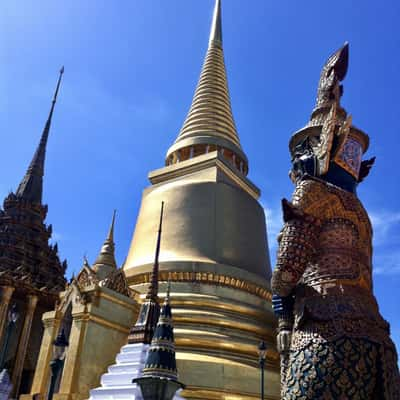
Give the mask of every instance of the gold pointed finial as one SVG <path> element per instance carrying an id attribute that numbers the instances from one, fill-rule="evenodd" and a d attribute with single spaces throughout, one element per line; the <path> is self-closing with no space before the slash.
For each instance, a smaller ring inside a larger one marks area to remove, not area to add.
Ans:
<path id="1" fill-rule="evenodd" d="M 108 240 L 110 242 L 114 242 L 114 229 L 116 213 L 116 210 L 114 210 L 112 220 L 106 240 Z"/>
<path id="2" fill-rule="evenodd" d="M 99 254 L 92 268 L 96 273 L 100 279 L 104 279 L 111 271 L 117 268 L 115 257 L 114 231 L 115 219 L 116 215 L 116 211 L 114 209 L 113 215 L 108 234 L 102 246 Z"/>
<path id="3" fill-rule="evenodd" d="M 221 0 L 216 0 L 215 5 L 212 24 L 211 29 L 209 43 L 210 48 L 213 45 L 218 46 L 222 48 L 222 27 L 221 6 Z"/>
<path id="4" fill-rule="evenodd" d="M 349 61 L 349 43 L 346 41 L 342 47 L 341 47 L 330 56 L 323 67 L 318 85 L 317 102 L 316 108 L 314 112 L 324 108 L 325 115 L 327 115 L 333 102 L 340 106 L 340 102 L 343 92 L 343 87 L 341 83 L 344 79 L 347 73 Z"/>
<path id="5" fill-rule="evenodd" d="M 84 266 L 89 267 L 90 269 L 90 265 L 86 255 L 86 252 L 83 257 L 83 262 Z"/>

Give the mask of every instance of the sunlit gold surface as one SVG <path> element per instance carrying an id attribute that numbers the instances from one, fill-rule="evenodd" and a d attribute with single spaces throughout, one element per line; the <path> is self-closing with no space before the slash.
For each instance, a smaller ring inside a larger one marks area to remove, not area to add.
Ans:
<path id="1" fill-rule="evenodd" d="M 264 211 L 257 201 L 246 189 L 246 178 L 237 172 L 238 181 L 231 179 L 219 164 L 229 167 L 215 151 L 213 154 L 198 157 L 180 164 L 184 169 L 186 163 L 191 164 L 191 173 L 181 176 L 176 173 L 175 178 L 169 179 L 168 170 L 175 167 L 167 167 L 157 171 L 159 176 L 164 176 L 168 179 L 145 189 L 133 239 L 124 268 L 128 277 L 137 273 L 132 268 L 153 263 L 158 217 L 158 211 L 161 201 L 165 201 L 165 225 L 163 233 L 160 262 L 194 262 L 229 265 L 248 271 L 268 280 L 271 274 L 268 254 Z M 210 157 L 214 162 L 210 165 L 203 162 L 203 157 Z M 232 169 L 229 173 L 234 174 Z"/>
<path id="2" fill-rule="evenodd" d="M 171 281 L 171 300 L 173 309 L 179 378 L 186 386 L 183 396 L 188 399 L 231 400 L 252 400 L 260 398 L 260 375 L 257 350 L 260 339 L 268 344 L 266 364 L 266 399 L 278 399 L 280 381 L 279 376 L 279 358 L 275 348 L 275 332 L 276 326 L 271 307 L 271 294 L 269 289 L 270 269 L 264 212 L 258 201 L 261 192 L 246 176 L 248 171 L 247 158 L 241 147 L 231 109 L 222 44 L 221 1 L 216 0 L 208 51 L 190 110 L 178 138 L 167 152 L 166 167 L 149 173 L 151 185 L 144 192 L 134 234 L 124 268 L 130 287 L 140 293 L 146 293 L 154 258 L 160 203 L 165 202 L 165 214 L 161 244 L 159 279 L 161 292 L 165 291 L 166 282 Z"/>

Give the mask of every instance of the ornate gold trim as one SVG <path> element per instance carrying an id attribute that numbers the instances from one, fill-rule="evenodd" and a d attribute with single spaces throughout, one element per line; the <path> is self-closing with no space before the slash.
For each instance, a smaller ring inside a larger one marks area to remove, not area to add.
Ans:
<path id="1" fill-rule="evenodd" d="M 257 296 L 269 302 L 272 300 L 272 295 L 269 290 L 253 283 L 229 276 L 216 274 L 211 272 L 172 271 L 159 271 L 159 281 L 184 282 L 199 282 L 217 285 L 226 286 L 244 291 Z M 150 283 L 150 272 L 146 272 L 129 277 L 128 282 L 129 286 L 147 283 Z"/>

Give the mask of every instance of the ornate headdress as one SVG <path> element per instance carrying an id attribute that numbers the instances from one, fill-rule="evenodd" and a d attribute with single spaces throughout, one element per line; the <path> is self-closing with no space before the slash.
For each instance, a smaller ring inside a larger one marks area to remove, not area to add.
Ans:
<path id="1" fill-rule="evenodd" d="M 305 127 L 294 134 L 290 140 L 289 147 L 293 160 L 302 158 L 308 161 L 313 158 L 313 175 L 321 177 L 327 174 L 332 162 L 338 165 L 359 182 L 367 175 L 374 160 L 362 161 L 362 155 L 367 151 L 369 144 L 369 136 L 352 125 L 352 119 L 340 105 L 340 99 L 343 93 L 343 87 L 341 83 L 347 74 L 349 54 L 349 45 L 346 43 L 329 58 L 323 67 L 318 87 L 317 101 L 309 122 Z"/>

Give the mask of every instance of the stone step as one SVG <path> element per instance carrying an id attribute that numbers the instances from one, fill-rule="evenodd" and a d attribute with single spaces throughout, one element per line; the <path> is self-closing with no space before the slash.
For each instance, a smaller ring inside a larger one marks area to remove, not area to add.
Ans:
<path id="1" fill-rule="evenodd" d="M 108 387 L 102 387 L 90 390 L 90 400 L 143 400 L 140 389 L 138 388 L 136 384 L 132 384 L 128 385 L 124 385 L 107 388 Z"/>
<path id="2" fill-rule="evenodd" d="M 103 387 L 111 387 L 125 385 L 129 385 L 131 384 L 133 379 L 139 376 L 139 370 L 135 370 L 137 371 L 128 372 L 120 373 L 122 372 L 116 373 L 110 373 L 104 374 L 101 378 L 101 383 Z"/>
<path id="3" fill-rule="evenodd" d="M 111 366 L 109 366 L 108 371 L 110 373 L 121 373 L 130 372 L 134 373 L 134 371 L 139 371 L 141 372 L 144 366 L 144 362 L 137 362 L 133 363 L 115 364 Z"/>
<path id="4" fill-rule="evenodd" d="M 90 400 L 143 400 L 141 392 L 139 388 L 135 383 L 130 385 L 125 385 L 117 386 L 110 388 L 105 388 L 103 387 L 90 390 Z M 186 400 L 177 393 L 172 400 Z"/>
<path id="5" fill-rule="evenodd" d="M 137 343 L 139 344 L 130 344 L 123 346 L 120 350 L 121 353 L 136 352 L 140 351 L 147 352 L 147 351 L 150 346 L 147 344 Z"/>
<path id="6" fill-rule="evenodd" d="M 145 363 L 147 355 L 147 352 L 143 352 L 139 353 L 127 352 L 129 353 L 119 353 L 116 358 L 116 362 L 117 364 L 122 363 L 137 363 L 135 362 Z"/>

